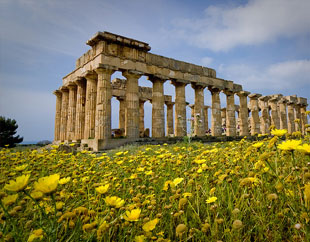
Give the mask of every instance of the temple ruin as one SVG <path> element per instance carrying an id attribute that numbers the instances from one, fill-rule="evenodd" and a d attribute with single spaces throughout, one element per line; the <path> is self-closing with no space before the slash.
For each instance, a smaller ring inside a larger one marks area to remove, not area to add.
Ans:
<path id="1" fill-rule="evenodd" d="M 232 136 L 244 136 L 270 133 L 269 126 L 273 125 L 278 129 L 287 129 L 290 134 L 298 130 L 304 135 L 306 131 L 307 117 L 306 113 L 307 99 L 295 96 L 284 96 L 280 94 L 265 96 L 244 91 L 241 85 L 216 77 L 216 70 L 184 62 L 150 53 L 151 46 L 143 42 L 107 32 L 98 32 L 86 43 L 92 48 L 77 60 L 75 70 L 63 78 L 62 86 L 54 92 L 56 97 L 55 134 L 54 143 L 71 142 L 85 144 L 94 151 L 111 148 L 126 142 L 134 141 L 148 135 L 144 127 L 144 102 L 150 101 L 152 105 L 152 123 L 151 132 L 153 138 L 176 137 L 182 137 L 187 135 L 186 105 L 191 108 L 191 123 L 194 136 L 201 137 L 206 135 L 219 136 L 223 135 Z M 119 127 L 116 132 L 124 139 L 117 139 L 112 136 L 111 121 L 111 97 L 116 97 L 119 102 Z M 185 87 L 190 84 L 195 91 L 195 104 L 186 103 Z M 164 94 L 164 84 L 168 80 L 175 88 L 175 98 Z M 142 76 L 147 76 L 148 80 L 152 82 L 153 88 L 138 86 L 138 79 Z M 212 97 L 211 106 L 205 106 L 204 101 L 204 88 L 209 90 Z M 119 70 L 126 79 L 115 79 L 111 81 L 111 75 Z M 221 107 L 220 93 L 223 92 L 226 96 L 226 107 Z M 211 110 L 211 124 L 209 129 L 208 111 Z M 239 98 L 239 105 L 235 105 L 236 94 Z M 163 109 L 166 104 L 166 117 Z"/>

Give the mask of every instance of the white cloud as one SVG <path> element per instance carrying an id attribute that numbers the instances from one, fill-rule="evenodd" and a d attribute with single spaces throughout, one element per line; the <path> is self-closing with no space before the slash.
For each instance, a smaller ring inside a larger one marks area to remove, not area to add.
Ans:
<path id="1" fill-rule="evenodd" d="M 216 51 L 228 50 L 240 45 L 255 45 L 275 40 L 282 37 L 293 37 L 299 35 L 310 33 L 310 13 L 309 15 L 310 4 L 310 0 L 250 0 L 247 4 L 240 6 L 229 8 L 226 6 L 211 6 L 206 9 L 204 18 L 200 19 L 188 19 L 178 20 L 173 23 L 176 27 L 173 33 L 183 37 L 195 45 L 203 48 L 207 48 Z"/>
<path id="2" fill-rule="evenodd" d="M 204 66 L 208 66 L 213 62 L 213 58 L 209 57 L 203 57 L 201 60 L 201 64 Z"/>
<path id="3" fill-rule="evenodd" d="M 218 69 L 219 76 L 224 76 L 224 78 L 228 77 L 236 83 L 242 84 L 244 90 L 256 92 L 260 92 L 266 90 L 270 91 L 279 92 L 283 91 L 288 92 L 291 90 L 304 90 L 308 88 L 310 83 L 309 79 L 310 73 L 310 60 L 291 60 L 293 61 L 288 61 L 276 63 L 264 68 L 261 68 L 257 66 L 253 66 L 245 64 L 239 65 L 221 65 Z"/>

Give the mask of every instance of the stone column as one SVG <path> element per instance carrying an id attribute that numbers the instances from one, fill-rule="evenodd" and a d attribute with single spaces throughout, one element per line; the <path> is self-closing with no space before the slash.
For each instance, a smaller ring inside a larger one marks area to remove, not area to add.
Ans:
<path id="1" fill-rule="evenodd" d="M 73 138 L 77 141 L 79 141 L 84 138 L 85 118 L 85 114 L 86 94 L 86 85 L 85 80 L 84 78 L 80 78 L 75 81 L 75 82 L 77 86 L 77 92 L 76 111 L 75 130 L 75 138 Z"/>
<path id="2" fill-rule="evenodd" d="M 65 141 L 67 138 L 67 128 L 68 110 L 69 96 L 69 92 L 68 88 L 64 87 L 61 87 L 62 97 L 61 113 L 60 128 L 60 139 L 61 141 Z"/>
<path id="3" fill-rule="evenodd" d="M 129 138 L 135 138 L 133 139 L 139 138 L 139 91 L 138 80 L 141 76 L 142 74 L 141 72 L 133 71 L 124 71 L 122 76 L 126 77 L 126 96 L 125 101 L 126 99 L 125 120 L 125 135 Z"/>
<path id="4" fill-rule="evenodd" d="M 296 103 L 288 101 L 290 102 L 287 103 L 288 121 L 288 133 L 291 134 L 294 132 L 295 132 L 295 124 L 294 119 L 295 117 L 294 112 L 294 108 L 295 104 Z"/>
<path id="5" fill-rule="evenodd" d="M 204 124 L 205 126 L 204 107 L 204 90 L 205 86 L 194 84 L 192 84 L 192 88 L 195 90 L 195 96 L 194 115 L 194 135 L 200 137 L 205 135 L 205 129 Z"/>
<path id="6" fill-rule="evenodd" d="M 280 129 L 286 129 L 286 130 L 288 129 L 287 118 L 287 109 L 286 105 L 287 101 L 285 98 L 281 98 L 278 102 L 279 106 L 280 116 Z"/>
<path id="7" fill-rule="evenodd" d="M 258 98 L 262 96 L 261 94 L 250 94 L 249 96 L 250 100 L 251 118 L 251 135 L 259 134 L 260 132 L 260 126 L 259 111 L 258 102 Z"/>
<path id="8" fill-rule="evenodd" d="M 307 120 L 306 109 L 308 104 L 307 103 L 307 99 L 305 98 L 299 97 L 297 98 L 298 102 L 298 103 L 300 107 L 300 119 L 301 131 L 304 136 L 306 133 L 306 127 L 305 125 L 307 124 Z"/>
<path id="9" fill-rule="evenodd" d="M 204 115 L 205 125 L 204 123 L 205 129 L 205 133 L 208 132 L 209 128 L 208 117 L 208 110 L 210 107 L 211 106 L 206 106 L 208 105 L 204 106 Z"/>
<path id="10" fill-rule="evenodd" d="M 186 83 L 180 82 L 176 80 L 175 80 L 171 82 L 175 87 L 175 114 L 174 118 L 175 126 L 174 125 L 175 130 L 174 135 L 180 137 L 185 136 L 187 135 L 186 118 L 186 108 L 185 89 Z"/>
<path id="11" fill-rule="evenodd" d="M 125 113 L 126 105 L 125 98 L 123 97 L 117 97 L 117 98 L 119 102 L 119 129 L 121 129 L 125 130 Z"/>
<path id="12" fill-rule="evenodd" d="M 85 122 L 84 135 L 84 139 L 91 139 L 95 138 L 95 122 L 96 108 L 97 88 L 97 75 L 93 72 L 87 72 L 85 76 L 86 80 L 86 94 L 85 115 Z"/>
<path id="13" fill-rule="evenodd" d="M 61 115 L 62 97 L 62 92 L 58 90 L 57 90 L 52 93 L 56 96 L 56 104 L 55 121 L 54 137 L 54 141 L 59 141 L 60 139 L 60 133 Z"/>
<path id="14" fill-rule="evenodd" d="M 166 116 L 167 114 L 166 132 L 167 136 L 173 135 L 174 134 L 173 125 L 173 108 L 174 102 L 165 102 L 165 103 L 167 107 L 167 113 Z"/>
<path id="15" fill-rule="evenodd" d="M 76 84 L 72 83 L 71 82 L 68 86 L 69 90 L 69 97 L 68 112 L 67 131 L 67 140 L 70 141 L 74 140 L 75 138 L 75 128 L 76 110 L 77 92 L 77 88 Z"/>
<path id="16" fill-rule="evenodd" d="M 97 87 L 96 107 L 95 126 L 95 138 L 99 140 L 104 140 L 106 141 L 111 138 L 111 100 L 112 96 L 111 77 L 115 70 L 109 66 L 103 66 L 95 70 L 98 76 Z"/>
<path id="17" fill-rule="evenodd" d="M 249 115 L 247 101 L 247 97 L 250 93 L 251 92 L 241 91 L 236 94 L 239 96 L 240 110 L 239 108 L 240 126 L 240 136 L 247 136 L 249 135 L 248 120 Z"/>
<path id="18" fill-rule="evenodd" d="M 271 109 L 271 125 L 274 125 L 276 129 L 280 129 L 280 120 L 278 114 L 278 109 L 277 102 L 278 104 L 278 99 L 277 97 L 273 97 L 269 100 L 269 104 Z"/>
<path id="19" fill-rule="evenodd" d="M 226 95 L 226 135 L 229 136 L 236 136 L 236 122 L 235 111 L 235 107 L 234 92 L 227 90 L 223 91 Z"/>
<path id="20" fill-rule="evenodd" d="M 139 102 L 139 129 L 140 137 L 143 137 L 144 133 L 144 128 L 145 130 L 144 125 L 144 104 L 146 100 L 144 100 L 140 99 Z"/>
<path id="21" fill-rule="evenodd" d="M 269 128 L 270 126 L 270 122 L 269 111 L 268 100 L 272 97 L 268 96 L 263 96 L 259 98 L 259 106 L 261 110 L 260 125 L 260 129 L 262 134 L 269 134 L 270 132 Z"/>
<path id="22" fill-rule="evenodd" d="M 164 122 L 165 124 L 164 109 L 164 89 L 163 85 L 165 81 L 165 80 L 159 77 L 155 76 L 150 76 L 148 79 L 153 83 L 152 96 L 152 137 L 159 138 L 164 137 L 165 135 L 165 127 Z"/>
<path id="23" fill-rule="evenodd" d="M 298 101 L 297 104 L 295 106 L 295 120 L 299 120 L 299 122 L 295 122 L 295 130 L 297 131 L 301 131 L 301 107 Z"/>
<path id="24" fill-rule="evenodd" d="M 190 121 L 191 129 L 192 133 L 194 131 L 195 121 L 194 122 L 195 115 L 195 111 L 194 106 L 196 105 L 192 104 L 187 105 L 191 108 L 191 117 Z"/>
<path id="25" fill-rule="evenodd" d="M 221 90 L 219 88 L 211 86 L 208 87 L 208 88 L 211 93 L 212 97 L 212 104 L 211 109 L 212 107 L 211 120 L 211 132 L 212 136 L 220 136 L 222 135 L 221 118 L 221 114 L 220 97 L 219 95 Z"/>

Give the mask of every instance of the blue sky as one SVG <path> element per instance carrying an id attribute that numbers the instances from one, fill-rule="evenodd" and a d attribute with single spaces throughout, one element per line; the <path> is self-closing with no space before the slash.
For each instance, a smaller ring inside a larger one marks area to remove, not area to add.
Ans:
<path id="1" fill-rule="evenodd" d="M 90 48 L 84 43 L 98 31 L 107 31 L 140 40 L 149 43 L 153 53 L 213 68 L 217 70 L 217 76 L 243 85 L 244 90 L 265 95 L 280 93 L 287 95 L 297 95 L 310 99 L 310 27 L 310 0 L 252 0 L 248 1 L 224 0 L 211 1 L 161 0 L 152 1 L 142 0 L 91 0 L 87 1 L 77 0 L 0 0 L 0 115 L 16 119 L 19 125 L 18 133 L 26 140 L 53 140 L 55 104 L 55 96 L 51 93 L 61 85 L 63 77 L 74 69 L 76 59 Z M 146 127 L 151 127 L 151 104 L 147 103 L 145 107 L 146 111 Z M 194 93 L 189 84 L 186 89 L 187 102 L 194 103 Z M 165 94 L 174 95 L 173 87 L 166 81 L 165 86 Z M 117 112 L 113 112 L 112 127 L 117 128 Z M 205 103 L 210 105 L 210 93 L 205 90 Z M 141 78 L 140 85 L 152 86 L 145 78 Z M 114 110 L 119 106 L 113 98 L 112 103 Z M 225 96 L 221 95 L 222 106 L 225 106 Z"/>

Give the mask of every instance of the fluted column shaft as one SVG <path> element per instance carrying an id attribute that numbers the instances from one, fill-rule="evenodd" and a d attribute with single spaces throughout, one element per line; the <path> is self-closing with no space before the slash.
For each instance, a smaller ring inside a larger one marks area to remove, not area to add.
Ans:
<path id="1" fill-rule="evenodd" d="M 287 105 L 288 119 L 288 133 L 291 134 L 294 132 L 295 132 L 295 125 L 294 121 L 295 117 L 294 112 L 294 108 L 295 104 L 291 102 L 290 101 Z"/>
<path id="2" fill-rule="evenodd" d="M 124 98 L 123 97 L 119 97 L 117 98 L 119 102 L 119 129 L 124 129 L 125 131 L 125 115 L 126 103 Z"/>
<path id="3" fill-rule="evenodd" d="M 54 93 L 56 96 L 56 104 L 55 121 L 54 138 L 55 141 L 59 141 L 60 139 L 60 132 L 61 116 L 62 98 L 62 92 L 58 90 L 57 89 Z"/>
<path id="4" fill-rule="evenodd" d="M 62 93 L 62 99 L 61 112 L 60 135 L 60 139 L 61 141 L 65 141 L 67 138 L 67 128 L 68 110 L 69 96 L 69 92 L 67 88 L 62 87 L 61 91 Z"/>
<path id="5" fill-rule="evenodd" d="M 305 129 L 306 129 L 305 126 L 307 123 L 306 107 L 307 106 L 301 106 L 301 110 L 300 108 L 301 114 L 301 130 L 303 135 L 305 135 L 306 134 Z"/>
<path id="6" fill-rule="evenodd" d="M 237 94 L 239 97 L 240 108 L 239 109 L 240 127 L 240 136 L 245 136 L 249 135 L 248 118 L 249 117 L 247 101 L 247 97 L 249 94 L 249 92 L 242 91 Z"/>
<path id="7" fill-rule="evenodd" d="M 194 132 L 195 120 L 194 122 L 195 117 L 195 113 L 194 104 L 189 104 L 191 105 L 187 105 L 191 108 L 191 115 L 190 124 L 191 132 Z"/>
<path id="8" fill-rule="evenodd" d="M 84 135 L 84 139 L 90 139 L 95 138 L 95 121 L 96 107 L 97 87 L 97 83 L 96 76 L 94 75 L 87 75 L 86 78 L 87 82 L 86 83 L 86 95 L 85 116 L 85 124 Z"/>
<path id="9" fill-rule="evenodd" d="M 86 80 L 80 79 L 76 81 L 77 87 L 77 92 L 76 111 L 75 131 L 75 140 L 78 141 L 84 138 L 85 118 L 85 113 L 86 93 L 86 85 L 85 81 Z"/>
<path id="10" fill-rule="evenodd" d="M 211 117 L 211 132 L 212 136 L 220 136 L 222 135 L 221 118 L 221 110 L 220 99 L 220 95 L 219 95 L 221 90 L 217 88 L 214 88 L 210 87 L 208 88 L 211 93 L 212 97 L 212 103 L 211 110 L 212 108 Z"/>
<path id="11" fill-rule="evenodd" d="M 226 135 L 229 136 L 236 136 L 236 125 L 235 110 L 235 106 L 234 93 L 230 91 L 226 91 L 224 92 L 226 95 L 226 104 L 227 102 L 226 109 Z"/>
<path id="12" fill-rule="evenodd" d="M 101 140 L 107 140 L 111 138 L 111 103 L 112 93 L 111 80 L 111 76 L 115 71 L 106 67 L 104 68 L 99 68 L 95 70 L 98 76 L 97 87 L 96 105 L 95 128 L 95 138 Z"/>
<path id="13" fill-rule="evenodd" d="M 300 105 L 296 104 L 298 105 L 295 105 L 295 121 L 296 119 L 300 121 L 299 122 L 295 122 L 295 130 L 297 131 L 301 131 L 301 126 L 300 128 L 301 124 L 301 109 Z"/>
<path id="14" fill-rule="evenodd" d="M 71 141 L 75 139 L 75 127 L 76 109 L 77 91 L 77 87 L 75 84 L 71 84 L 68 86 L 69 90 L 69 97 L 68 112 L 67 131 L 67 140 Z"/>
<path id="15" fill-rule="evenodd" d="M 195 96 L 194 115 L 194 134 L 197 136 L 204 136 L 205 134 L 205 129 L 204 124 L 205 126 L 204 107 L 204 86 L 196 85 L 192 85 L 195 91 Z"/>
<path id="16" fill-rule="evenodd" d="M 141 134 L 143 135 L 145 127 L 144 126 L 144 105 L 145 101 L 140 99 L 139 102 L 139 131 L 141 136 Z"/>
<path id="17" fill-rule="evenodd" d="M 264 97 L 259 98 L 259 105 L 261 110 L 260 125 L 260 129 L 262 134 L 269 134 L 270 132 L 269 128 L 270 126 L 270 122 L 269 111 L 268 102 L 269 98 L 268 96 L 264 96 Z"/>
<path id="18" fill-rule="evenodd" d="M 163 85 L 165 81 L 166 80 L 153 76 L 148 78 L 150 79 L 148 80 L 152 81 L 153 85 L 152 92 L 152 137 L 160 138 L 165 136 L 165 127 L 164 122 L 165 124 L 164 109 L 164 87 Z"/>
<path id="19" fill-rule="evenodd" d="M 278 99 L 273 98 L 269 100 L 269 102 L 271 109 L 271 125 L 274 125 L 276 129 L 280 129 L 280 119 L 278 113 L 278 104 L 277 106 Z"/>
<path id="20" fill-rule="evenodd" d="M 172 135 L 174 134 L 173 125 L 173 107 L 174 103 L 172 102 L 166 102 L 167 110 L 166 116 L 167 114 L 166 132 L 167 136 Z"/>
<path id="21" fill-rule="evenodd" d="M 185 88 L 186 84 L 181 82 L 173 81 L 172 83 L 175 87 L 175 121 L 174 119 L 175 125 L 175 136 L 186 136 L 187 132 L 186 125 L 186 105 L 185 92 Z"/>
<path id="22" fill-rule="evenodd" d="M 139 138 L 139 93 L 138 80 L 141 76 L 141 74 L 137 72 L 133 71 L 124 71 L 122 75 L 126 77 L 126 96 L 125 101 L 126 99 L 125 121 L 125 135 L 129 138 Z"/>
<path id="23" fill-rule="evenodd" d="M 250 99 L 251 115 L 251 121 L 250 119 L 251 125 L 251 135 L 259 134 L 260 132 L 260 122 L 259 115 L 258 98 L 262 95 L 255 94 L 251 94 L 249 95 Z"/>
<path id="24" fill-rule="evenodd" d="M 284 99 L 281 99 L 279 102 L 280 119 L 280 129 L 286 129 L 286 130 L 288 129 L 287 118 L 287 111 L 286 102 L 288 102 Z"/>
<path id="25" fill-rule="evenodd" d="M 205 125 L 204 123 L 205 128 L 205 132 L 207 132 L 209 130 L 208 115 L 208 110 L 209 106 L 204 106 L 204 117 Z"/>

